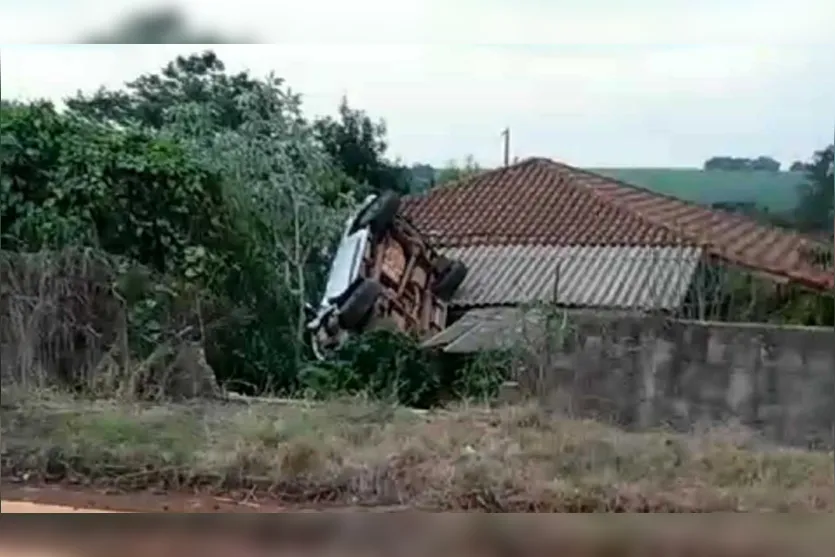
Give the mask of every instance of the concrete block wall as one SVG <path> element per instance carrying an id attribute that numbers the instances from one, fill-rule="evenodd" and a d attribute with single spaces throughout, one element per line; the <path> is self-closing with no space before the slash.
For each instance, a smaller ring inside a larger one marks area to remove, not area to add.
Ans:
<path id="1" fill-rule="evenodd" d="M 765 438 L 779 443 L 812 448 L 832 447 L 832 419 L 835 414 L 835 333 L 832 329 L 801 327 L 626 318 L 607 319 L 585 316 L 572 320 L 570 327 L 562 332 L 561 348 L 552 350 L 544 363 L 542 346 L 537 351 L 538 379 L 532 384 L 529 365 L 517 378 L 523 388 L 534 388 L 542 393 L 559 392 L 569 399 L 572 412 L 585 416 L 607 419 L 625 426 L 643 429 L 663 425 L 686 431 L 698 424 L 738 423 L 758 431 Z"/>

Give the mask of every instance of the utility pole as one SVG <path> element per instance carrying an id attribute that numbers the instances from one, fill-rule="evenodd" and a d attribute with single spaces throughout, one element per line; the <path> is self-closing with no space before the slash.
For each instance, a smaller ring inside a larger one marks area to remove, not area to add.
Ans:
<path id="1" fill-rule="evenodd" d="M 505 167 L 509 166 L 510 158 L 510 130 L 508 126 L 502 131 L 501 136 L 503 137 L 504 145 L 504 152 L 503 161 Z"/>

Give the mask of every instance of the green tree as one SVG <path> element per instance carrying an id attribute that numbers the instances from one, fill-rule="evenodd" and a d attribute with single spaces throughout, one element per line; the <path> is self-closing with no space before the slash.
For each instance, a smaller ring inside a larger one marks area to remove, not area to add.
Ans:
<path id="1" fill-rule="evenodd" d="M 2 230 L 5 243 L 24 251 L 75 244 L 96 247 L 152 267 L 162 273 L 183 273 L 188 263 L 188 253 L 199 247 L 212 250 L 221 249 L 226 232 L 224 204 L 218 178 L 198 165 L 179 144 L 136 127 L 116 128 L 76 117 L 73 113 L 59 114 L 50 103 L 17 104 L 3 103 L 0 127 L 3 139 L 2 182 Z"/>
<path id="2" fill-rule="evenodd" d="M 2 105 L 2 222 L 5 245 L 26 251 L 84 244 L 155 268 L 166 281 L 185 282 L 200 290 L 203 297 L 221 302 L 225 325 L 213 328 L 205 345 L 208 359 L 220 379 L 239 381 L 255 389 L 293 390 L 298 369 L 305 357 L 301 341 L 304 302 L 317 290 L 327 249 L 343 221 L 341 187 L 347 180 L 320 143 L 301 111 L 300 100 L 274 76 L 259 80 L 247 77 L 238 91 L 212 57 L 180 57 L 168 66 L 169 76 L 144 76 L 126 91 L 79 100 L 61 114 L 48 104 Z"/>
<path id="3" fill-rule="evenodd" d="M 224 63 L 210 50 L 201 53 L 177 57 L 159 72 L 146 74 L 126 84 L 124 91 L 101 89 L 92 95 L 79 94 L 65 102 L 70 110 L 93 119 L 113 122 L 121 125 L 136 124 L 162 129 L 172 118 L 172 107 L 193 103 L 204 107 L 203 123 L 213 128 L 236 130 L 250 117 L 242 112 L 245 99 L 259 91 L 261 82 L 247 72 L 229 74 Z M 373 121 L 365 111 L 351 108 L 343 98 L 338 111 L 338 117 L 322 117 L 314 122 L 313 129 L 317 139 L 350 180 L 340 184 L 340 193 L 351 193 L 356 200 L 371 191 L 393 190 L 403 194 L 410 191 L 411 175 L 408 169 L 385 158 L 387 147 L 385 123 Z M 300 97 L 288 92 L 286 103 L 299 101 Z M 263 119 L 269 117 L 268 109 L 261 107 L 259 117 Z M 280 78 L 271 77 L 279 86 L 284 84 Z M 329 199 L 335 204 L 336 197 Z"/>
<path id="4" fill-rule="evenodd" d="M 437 186 L 447 183 L 465 179 L 479 173 L 483 170 L 472 155 L 467 155 L 461 164 L 454 160 L 449 161 L 446 166 L 439 171 L 436 181 Z"/>
<path id="5" fill-rule="evenodd" d="M 814 153 L 811 161 L 806 166 L 806 183 L 801 186 L 800 191 L 801 198 L 796 217 L 799 225 L 804 231 L 833 233 L 833 220 L 835 216 L 833 209 L 833 154 L 835 146 L 831 145 Z"/>
<path id="6" fill-rule="evenodd" d="M 65 101 L 70 110 L 95 120 L 112 122 L 122 125 L 138 125 L 161 129 L 171 117 L 167 114 L 173 107 L 191 103 L 197 103 L 206 107 L 206 114 L 211 116 L 213 125 L 236 130 L 245 120 L 240 106 L 242 97 L 258 88 L 258 81 L 247 72 L 229 74 L 224 63 L 210 50 L 201 53 L 178 57 L 156 73 L 145 74 L 125 84 L 124 90 L 109 90 L 102 88 L 92 95 L 79 94 Z"/>
<path id="7" fill-rule="evenodd" d="M 243 124 L 232 129 L 218 122 L 204 104 L 187 103 L 170 110 L 171 123 L 162 130 L 191 147 L 195 157 L 224 180 L 229 203 L 233 206 L 245 239 L 246 272 L 236 276 L 232 285 L 237 299 L 245 299 L 253 308 L 264 305 L 264 300 L 280 301 L 283 307 L 260 311 L 247 337 L 259 339 L 263 346 L 271 347 L 271 341 L 262 334 L 274 334 L 275 327 L 280 325 L 291 338 L 287 344 L 293 355 L 292 370 L 303 361 L 304 304 L 318 288 L 323 272 L 323 252 L 341 229 L 345 196 L 339 196 L 339 189 L 346 181 L 339 168 L 318 142 L 310 125 L 302 116 L 300 97 L 285 89 L 280 78 L 269 75 L 239 100 Z M 280 316 L 280 323 L 270 327 L 264 323 Z"/>
<path id="8" fill-rule="evenodd" d="M 310 370 L 304 350 L 304 305 L 319 290 L 332 241 L 342 228 L 347 203 L 364 190 L 407 189 L 398 164 L 385 161 L 385 128 L 343 101 L 339 118 L 311 122 L 302 112 L 301 99 L 273 75 L 259 80 L 244 73 L 230 76 L 212 52 L 176 58 L 159 73 L 140 76 L 121 91 L 105 91 L 70 99 L 68 110 L 60 112 L 48 103 L 1 103 L 0 217 L 5 248 L 29 251 L 82 245 L 109 261 L 119 255 L 115 274 L 142 264 L 142 287 L 125 297 L 130 335 L 142 339 L 131 355 L 142 361 L 184 330 L 203 341 L 207 359 L 220 380 L 251 392 L 266 389 L 288 393 L 300 387 L 300 369 Z M 381 392 L 391 383 L 401 401 L 436 400 L 429 387 L 439 382 L 424 372 L 425 366 L 400 349 L 370 346 L 363 341 L 356 345 L 360 357 L 345 365 L 366 367 L 367 360 L 408 363 L 394 370 L 387 364 L 359 381 Z M 403 384 L 397 376 L 406 369 L 410 379 Z M 106 281 L 105 290 L 125 277 Z M 211 320 L 202 319 L 211 306 Z"/>
<path id="9" fill-rule="evenodd" d="M 325 149 L 333 158 L 347 176 L 353 179 L 360 187 L 357 192 L 359 197 L 363 192 L 362 186 L 367 186 L 373 192 L 391 190 L 400 193 L 408 193 L 411 188 L 411 175 L 408 169 L 402 165 L 386 160 L 387 143 L 385 122 L 379 121 L 375 122 L 363 111 L 350 107 L 346 98 L 343 98 L 339 106 L 337 117 L 324 117 L 317 119 L 314 125 L 315 132 Z"/>
<path id="10" fill-rule="evenodd" d="M 418 193 L 427 191 L 433 188 L 436 184 L 437 176 L 437 170 L 429 164 L 417 163 L 411 166 L 410 170 L 412 177 L 412 191 Z"/>

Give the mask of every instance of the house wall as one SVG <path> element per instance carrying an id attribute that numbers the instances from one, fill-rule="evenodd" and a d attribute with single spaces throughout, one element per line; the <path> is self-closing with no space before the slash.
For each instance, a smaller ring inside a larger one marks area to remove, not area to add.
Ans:
<path id="1" fill-rule="evenodd" d="M 582 415 L 607 418 L 623 425 L 644 428 L 666 424 L 685 431 L 697 424 L 737 422 L 757 430 L 767 439 L 782 443 L 808 447 L 831 447 L 833 416 L 835 412 L 835 331 L 826 328 L 784 327 L 759 324 L 736 324 L 627 318 L 606 319 L 577 316 L 568 326 L 561 329 L 562 347 L 540 345 L 529 353 L 518 371 L 519 385 L 545 393 L 561 393 L 561 404 L 570 404 L 572 411 Z"/>

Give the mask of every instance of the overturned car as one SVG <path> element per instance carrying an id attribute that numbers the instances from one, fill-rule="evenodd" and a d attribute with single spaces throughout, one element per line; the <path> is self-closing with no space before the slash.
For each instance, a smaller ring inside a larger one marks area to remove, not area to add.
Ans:
<path id="1" fill-rule="evenodd" d="M 467 268 L 462 262 L 445 258 L 430 247 L 419 231 L 399 213 L 401 199 L 392 191 L 368 197 L 348 220 L 331 265 L 324 293 L 318 307 L 308 306 L 310 318 L 306 328 L 311 347 L 317 359 L 325 359 L 350 336 L 374 328 L 394 328 L 422 339 L 438 332 L 446 326 L 447 302 L 466 278 Z"/>

